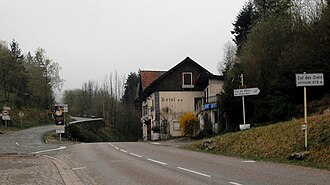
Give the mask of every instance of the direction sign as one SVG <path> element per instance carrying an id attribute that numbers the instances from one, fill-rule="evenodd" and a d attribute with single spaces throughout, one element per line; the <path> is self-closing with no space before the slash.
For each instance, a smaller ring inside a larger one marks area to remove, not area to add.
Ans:
<path id="1" fill-rule="evenodd" d="M 296 74 L 296 85 L 297 87 L 304 86 L 323 86 L 324 84 L 324 80 L 323 73 L 312 73 L 310 74 Z"/>
<path id="2" fill-rule="evenodd" d="M 243 96 L 258 95 L 260 91 L 256 86 L 256 88 L 252 88 L 238 89 L 234 89 L 234 96 Z"/>

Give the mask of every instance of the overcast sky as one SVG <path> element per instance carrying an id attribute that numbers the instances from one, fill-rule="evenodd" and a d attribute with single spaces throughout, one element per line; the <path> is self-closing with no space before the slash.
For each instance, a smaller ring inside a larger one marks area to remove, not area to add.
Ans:
<path id="1" fill-rule="evenodd" d="M 29 51 L 33 53 L 39 47 L 44 48 L 48 57 L 59 63 L 62 68 L 60 75 L 65 81 L 64 89 L 80 88 L 83 82 L 90 80 L 102 81 L 106 75 L 116 71 L 120 74 L 127 74 L 131 72 L 136 72 L 140 69 L 145 70 L 169 70 L 188 56 L 214 74 L 218 74 L 217 65 L 222 58 L 224 44 L 233 38 L 230 32 L 233 28 L 232 24 L 246 0 L 0 0 L 0 40 L 11 42 L 14 38 L 19 44 L 25 54 Z"/>

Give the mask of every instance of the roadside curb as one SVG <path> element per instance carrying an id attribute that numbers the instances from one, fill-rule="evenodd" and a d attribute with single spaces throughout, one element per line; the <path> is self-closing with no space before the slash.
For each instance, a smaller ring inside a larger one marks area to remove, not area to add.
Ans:
<path id="1" fill-rule="evenodd" d="M 49 155 L 44 155 L 42 156 L 50 158 L 57 168 L 65 184 L 66 185 L 84 185 L 84 184 L 76 174 L 70 168 L 66 163 L 61 160 L 54 157 L 48 156 Z"/>

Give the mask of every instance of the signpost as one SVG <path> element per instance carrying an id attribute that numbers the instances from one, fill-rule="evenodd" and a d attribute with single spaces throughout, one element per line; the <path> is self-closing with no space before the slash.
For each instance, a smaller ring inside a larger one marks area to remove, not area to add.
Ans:
<path id="1" fill-rule="evenodd" d="M 56 128 L 56 133 L 59 133 L 60 139 L 61 142 L 61 134 L 64 133 L 65 133 L 65 113 L 68 112 L 68 104 L 55 104 L 55 112 L 54 116 Z"/>
<path id="2" fill-rule="evenodd" d="M 301 87 L 312 86 L 323 86 L 324 84 L 324 80 L 323 73 L 319 73 L 309 74 L 303 73 L 305 74 L 296 74 L 296 86 L 298 87 L 303 86 Z"/>
<path id="3" fill-rule="evenodd" d="M 305 72 L 302 74 L 296 74 L 296 86 L 299 87 L 304 87 L 304 123 L 301 127 L 303 131 L 304 129 L 305 135 L 305 147 L 306 149 L 308 145 L 307 142 L 307 129 L 308 131 L 307 122 L 307 91 L 306 86 L 323 86 L 324 84 L 324 78 L 323 73 L 316 73 L 306 74 Z"/>
<path id="4" fill-rule="evenodd" d="M 60 139 L 61 142 L 61 134 L 64 133 L 65 127 L 64 110 L 64 106 L 61 104 L 56 104 L 55 107 L 55 112 L 54 116 L 56 128 L 56 133 L 59 133 Z"/>
<path id="5" fill-rule="evenodd" d="M 243 125 L 240 125 L 240 130 L 250 129 L 250 124 L 246 124 L 245 113 L 245 102 L 244 98 L 245 96 L 258 95 L 260 91 L 257 87 L 253 88 L 248 88 L 238 89 L 234 89 L 234 96 L 237 97 L 242 97 L 243 115 Z M 243 88 L 244 86 L 244 81 L 243 74 L 241 74 L 241 84 Z"/>
<path id="6" fill-rule="evenodd" d="M 9 113 L 11 109 L 10 107 L 3 106 L 2 115 L 2 120 L 6 121 L 5 122 L 5 126 L 8 127 L 8 121 L 10 121 L 11 120 L 9 114 Z"/>

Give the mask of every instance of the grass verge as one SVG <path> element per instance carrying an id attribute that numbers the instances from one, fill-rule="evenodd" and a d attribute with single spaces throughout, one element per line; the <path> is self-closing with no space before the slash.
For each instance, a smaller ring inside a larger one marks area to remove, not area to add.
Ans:
<path id="1" fill-rule="evenodd" d="M 205 140 L 200 140 L 188 145 L 183 146 L 185 149 L 222 155 L 238 157 L 248 159 L 285 163 L 330 170 L 330 113 L 327 114 L 312 116 L 308 118 L 308 148 L 304 149 L 304 133 L 301 129 L 301 124 L 305 121 L 302 119 L 295 119 L 291 121 L 283 122 L 271 125 L 233 133 L 228 133 L 208 139 L 211 141 L 211 147 L 205 148 L 204 143 Z M 306 154 L 303 160 L 289 160 L 289 156 L 295 152 L 302 152 Z"/>

